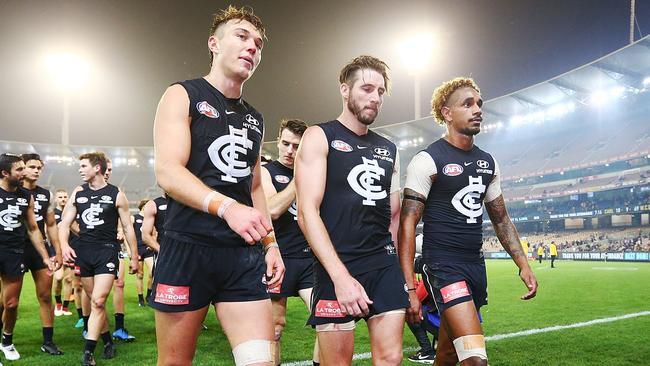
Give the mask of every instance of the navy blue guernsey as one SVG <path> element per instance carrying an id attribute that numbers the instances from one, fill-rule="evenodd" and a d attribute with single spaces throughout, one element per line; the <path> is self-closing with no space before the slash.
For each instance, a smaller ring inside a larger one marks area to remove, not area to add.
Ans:
<path id="1" fill-rule="evenodd" d="M 156 213 L 154 222 L 154 226 L 157 232 L 157 241 L 159 244 L 162 243 L 162 239 L 164 238 L 165 232 L 164 226 L 167 209 L 167 198 L 162 196 L 155 199 L 154 198 L 154 202 L 156 206 Z"/>
<path id="2" fill-rule="evenodd" d="M 142 239 L 142 231 L 143 217 L 140 213 L 133 215 L 133 226 L 136 238 L 138 249 L 138 253 L 141 254 L 148 248 L 144 243 Z"/>
<path id="3" fill-rule="evenodd" d="M 21 253 L 23 252 L 26 234 L 27 236 L 26 219 L 27 211 L 31 194 L 25 189 L 20 187 L 14 192 L 10 192 L 6 191 L 0 187 L 0 248 L 14 252 Z"/>
<path id="4" fill-rule="evenodd" d="M 26 189 L 34 200 L 34 208 L 35 218 L 39 229 L 44 239 L 46 237 L 45 230 L 47 211 L 49 207 L 50 203 L 51 193 L 47 189 L 37 186 L 32 190 Z M 29 242 L 29 238 L 26 236 L 27 245 L 32 245 Z"/>
<path id="5" fill-rule="evenodd" d="M 114 244 L 116 248 L 120 248 L 117 242 L 117 228 L 119 217 L 118 210 L 116 206 L 117 198 L 119 191 L 118 187 L 108 184 L 102 188 L 97 190 L 92 190 L 86 182 L 81 186 L 83 190 L 76 192 L 74 204 L 78 213 L 77 221 L 80 229 L 79 238 L 76 245 L 103 244 L 109 243 Z"/>
<path id="6" fill-rule="evenodd" d="M 55 207 L 54 212 L 56 222 L 57 226 L 61 221 L 62 217 L 62 210 L 56 208 Z"/>
<path id="7" fill-rule="evenodd" d="M 390 191 L 397 150 L 393 143 L 370 130 L 366 135 L 359 136 L 344 126 L 341 122 L 335 120 L 318 125 L 326 135 L 328 144 L 327 175 L 325 190 L 320 208 L 320 214 L 337 254 L 351 274 L 359 274 L 385 267 L 397 262 L 396 253 L 389 229 L 391 221 Z"/>
<path id="8" fill-rule="evenodd" d="M 286 212 L 283 213 L 278 219 L 273 221 L 273 225 L 277 242 L 279 244 L 282 258 L 307 258 L 311 256 L 310 249 L 306 239 L 303 234 L 297 222 L 297 209 L 295 199 Z M 283 165 L 278 161 L 273 161 L 262 167 L 269 171 L 272 182 L 277 192 L 283 191 L 293 179 L 293 170 Z"/>
<path id="9" fill-rule="evenodd" d="M 191 136 L 191 149 L 186 168 L 207 186 L 247 206 L 253 206 L 251 191 L 253 177 L 252 171 L 258 159 L 263 135 L 263 120 L 261 114 L 243 100 L 227 98 L 203 78 L 178 83 L 187 91 L 189 98 L 189 114 L 191 118 L 190 130 Z M 202 245 L 219 246 L 247 246 L 246 242 L 228 226 L 225 220 L 187 206 L 169 197 L 165 225 L 165 235 L 178 240 Z"/>
<path id="10" fill-rule="evenodd" d="M 459 262 L 477 262 L 483 260 L 482 246 L 483 242 L 482 226 L 483 204 L 487 189 L 494 176 L 495 162 L 491 155 L 474 145 L 471 150 L 467 151 L 457 148 L 444 139 L 439 139 L 423 150 L 430 155 L 435 163 L 437 173 L 426 201 L 423 216 L 423 258 L 428 261 L 452 260 Z"/>
<path id="11" fill-rule="evenodd" d="M 57 225 L 61 222 L 63 213 L 63 211 L 55 207 L 54 212 L 55 218 Z M 79 237 L 70 230 L 69 241 L 69 245 L 74 248 L 76 241 Z"/>

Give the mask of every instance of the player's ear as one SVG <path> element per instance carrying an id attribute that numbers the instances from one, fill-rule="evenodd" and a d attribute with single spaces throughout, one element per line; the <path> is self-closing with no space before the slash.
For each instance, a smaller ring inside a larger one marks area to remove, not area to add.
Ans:
<path id="1" fill-rule="evenodd" d="M 213 35 L 209 37 L 207 43 L 209 50 L 214 53 L 217 54 L 219 53 L 219 41 L 217 36 L 215 35 Z"/>
<path id="2" fill-rule="evenodd" d="M 451 110 L 449 107 L 445 106 L 444 105 L 441 109 L 441 113 L 443 116 L 445 120 L 445 122 L 450 122 L 452 118 L 451 115 Z"/>
<path id="3" fill-rule="evenodd" d="M 350 89 L 348 85 L 346 83 L 342 83 L 341 85 L 340 83 L 340 92 L 343 98 L 343 99 L 347 101 L 349 98 L 349 93 Z"/>

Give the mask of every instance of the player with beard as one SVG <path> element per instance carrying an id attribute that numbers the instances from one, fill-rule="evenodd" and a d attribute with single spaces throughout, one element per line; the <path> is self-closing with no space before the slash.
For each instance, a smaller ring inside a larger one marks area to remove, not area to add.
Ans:
<path id="1" fill-rule="evenodd" d="M 293 176 L 294 159 L 303 134 L 307 127 L 306 123 L 297 119 L 290 119 L 281 121 L 277 145 L 278 149 L 278 160 L 270 162 L 262 167 L 262 183 L 276 236 L 286 270 L 284 279 L 281 286 L 270 291 L 273 307 L 273 315 L 275 327 L 275 339 L 273 343 L 275 364 L 280 364 L 281 336 L 286 324 L 286 314 L 287 298 L 293 296 L 300 296 L 310 312 L 311 296 L 313 285 L 313 258 L 308 244 L 297 223 L 297 217 Z M 314 347 L 313 359 L 314 365 L 319 363 L 317 342 Z"/>
<path id="2" fill-rule="evenodd" d="M 167 89 L 159 104 L 154 124 L 155 168 L 158 185 L 169 195 L 164 237 L 157 260 L 150 306 L 156 308 L 156 333 L 159 365 L 191 365 L 200 327 L 210 304 L 214 304 L 218 319 L 230 343 L 236 365 L 270 365 L 273 334 L 272 308 L 267 289 L 279 286 L 284 274 L 284 266 L 273 234 L 260 177 L 260 157 L 264 126 L 261 114 L 241 98 L 243 85 L 253 74 L 260 61 L 265 36 L 263 23 L 250 9 L 230 7 L 215 14 L 207 43 L 212 61 L 210 71 L 205 77 L 176 83 Z"/>
<path id="3" fill-rule="evenodd" d="M 54 293 L 56 302 L 54 312 L 54 316 L 67 316 L 72 315 L 68 308 L 70 296 L 73 290 L 72 283 L 73 273 L 69 266 L 63 265 L 54 273 Z M 58 189 L 54 195 L 55 208 L 54 209 L 54 216 L 57 226 L 61 219 L 62 211 L 68 199 L 68 195 L 66 189 Z M 62 300 L 62 292 L 65 299 L 66 300 Z M 81 320 L 81 315 L 78 316 Z"/>
<path id="4" fill-rule="evenodd" d="M 537 290 L 537 283 L 524 253 L 515 227 L 508 215 L 501 192 L 499 166 L 493 157 L 474 144 L 474 136 L 479 133 L 482 120 L 482 101 L 478 86 L 471 78 L 457 78 L 444 83 L 434 91 L 432 99 L 432 113 L 440 124 L 446 125 L 447 134 L 414 156 L 407 170 L 399 237 L 399 257 L 408 288 L 411 306 L 407 310 L 409 323 L 419 323 L 422 317 L 420 302 L 414 288 L 414 273 L 413 266 L 416 226 L 421 218 L 424 223 L 422 251 L 423 270 L 429 293 L 433 298 L 441 318 L 435 365 L 488 365 L 484 337 L 477 311 L 487 303 L 487 280 L 482 249 L 482 217 L 484 205 L 499 240 L 520 270 L 520 277 L 529 291 L 520 298 L 526 300 L 534 297 Z"/>
<path id="5" fill-rule="evenodd" d="M 106 182 L 105 175 L 107 167 L 106 158 L 103 153 L 94 152 L 80 155 L 79 172 L 84 184 L 75 188 L 70 199 L 72 203 L 65 207 L 60 227 L 62 252 L 66 261 L 76 260 L 80 270 L 84 290 L 91 299 L 91 309 L 84 353 L 82 357 L 82 365 L 95 365 L 93 353 L 100 335 L 105 344 L 103 354 L 104 358 L 114 358 L 116 350 L 110 335 L 106 313 L 105 304 L 117 273 L 119 262 L 118 254 L 120 249 L 117 239 L 118 219 L 123 226 L 126 239 L 131 248 L 131 253 L 137 254 L 137 243 L 130 219 L 127 197 L 117 187 Z M 70 226 L 78 214 L 80 233 L 76 249 L 72 249 L 68 242 Z M 130 261 L 130 273 L 137 273 L 138 261 Z"/>
<path id="6" fill-rule="evenodd" d="M 25 166 L 25 174 L 22 187 L 29 192 L 34 202 L 35 217 L 42 237 L 47 237 L 51 245 L 49 255 L 54 258 L 58 269 L 62 261 L 54 209 L 55 205 L 50 191 L 37 185 L 44 165 L 38 154 L 31 153 L 21 155 Z M 29 239 L 26 235 L 23 261 L 27 270 L 31 271 L 35 286 L 36 293 L 39 305 L 39 312 L 42 325 L 43 343 L 40 351 L 53 355 L 61 355 L 64 353 L 53 343 L 54 323 L 54 308 L 52 302 L 52 291 L 53 277 L 47 265 L 43 263 L 40 255 L 31 244 Z"/>
<path id="7" fill-rule="evenodd" d="M 355 321 L 366 319 L 370 335 L 373 365 L 400 365 L 402 358 L 402 338 L 405 309 L 408 305 L 408 297 L 404 289 L 405 282 L 397 260 L 395 246 L 399 216 L 399 158 L 395 144 L 368 129 L 377 117 L 388 88 L 388 69 L 385 63 L 371 56 L 359 56 L 342 69 L 339 77 L 343 108 L 341 115 L 335 120 L 310 127 L 304 134 L 296 160 L 295 177 L 298 207 L 298 222 L 317 260 L 314 267 L 315 280 L 312 298 L 312 311 L 308 323 L 316 328 L 320 351 L 321 362 L 325 365 L 348 365 L 352 363 Z"/>
<path id="8" fill-rule="evenodd" d="M 24 269 L 25 236 L 28 235 L 31 243 L 40 257 L 42 262 L 51 273 L 56 269 L 56 263 L 50 259 L 46 249 L 44 239 L 39 229 L 34 211 L 35 204 L 30 192 L 21 187 L 25 174 L 25 164 L 20 156 L 7 153 L 0 155 L 0 227 L 0 277 L 2 292 L 2 325 L 2 341 L 0 347 L 8 360 L 18 360 L 20 356 L 13 344 L 13 331 L 16 323 L 20 292 L 22 288 Z"/>

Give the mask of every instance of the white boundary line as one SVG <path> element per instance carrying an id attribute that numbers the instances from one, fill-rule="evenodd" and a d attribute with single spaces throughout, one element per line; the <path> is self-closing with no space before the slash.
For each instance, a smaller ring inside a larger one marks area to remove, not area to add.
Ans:
<path id="1" fill-rule="evenodd" d="M 494 335 L 486 337 L 486 341 L 495 341 L 510 338 L 520 337 L 524 336 L 561 330 L 584 327 L 627 319 L 644 316 L 650 316 L 650 311 L 641 311 L 643 312 L 632 313 L 614 317 L 596 319 L 588 321 L 565 325 L 560 325 L 543 328 L 536 328 L 517 332 Z M 311 366 L 313 361 L 309 360 L 284 363 L 282 364 L 286 366 Z M 367 352 L 365 353 L 355 354 L 352 360 L 362 360 L 371 358 L 371 352 Z M 406 352 L 418 350 L 415 348 L 410 347 L 403 350 Z"/>

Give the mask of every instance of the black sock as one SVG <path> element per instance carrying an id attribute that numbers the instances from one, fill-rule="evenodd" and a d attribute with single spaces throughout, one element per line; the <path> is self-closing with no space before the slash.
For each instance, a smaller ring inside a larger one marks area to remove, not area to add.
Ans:
<path id="1" fill-rule="evenodd" d="M 140 302 L 144 302 L 144 299 L 143 294 L 138 294 L 138 301 Z"/>
<path id="2" fill-rule="evenodd" d="M 124 314 L 122 313 L 115 313 L 115 328 L 116 330 L 123 329 L 124 327 Z"/>
<path id="3" fill-rule="evenodd" d="M 54 331 L 53 327 L 43 327 L 42 330 L 43 337 L 44 343 L 51 343 L 53 339 L 53 335 Z"/>
<path id="4" fill-rule="evenodd" d="M 12 344 L 13 344 L 13 334 L 6 334 L 4 331 L 2 334 L 2 345 L 4 346 L 8 346 Z"/>
<path id="5" fill-rule="evenodd" d="M 152 293 L 152 289 L 150 288 L 147 289 L 146 299 L 150 299 L 151 293 Z"/>
<path id="6" fill-rule="evenodd" d="M 102 340 L 104 344 L 108 344 L 113 343 L 112 340 L 111 336 L 109 332 L 105 332 L 100 335 Z"/>
<path id="7" fill-rule="evenodd" d="M 61 295 L 55 295 L 56 304 L 61 304 L 62 302 Z"/>
<path id="8" fill-rule="evenodd" d="M 69 301 L 68 300 L 64 300 L 66 301 L 63 301 L 63 303 L 62 307 L 65 309 L 67 309 L 69 305 Z"/>
<path id="9" fill-rule="evenodd" d="M 3 329 L 4 323 L 3 325 L 1 313 L 0 311 L 0 333 Z"/>
<path id="10" fill-rule="evenodd" d="M 86 340 L 85 349 L 85 351 L 88 351 L 92 353 L 94 352 L 97 344 L 97 341 L 95 340 Z"/>
<path id="11" fill-rule="evenodd" d="M 83 319 L 83 315 L 82 310 L 81 308 L 78 308 L 76 309 L 78 316 L 79 319 Z"/>
<path id="12" fill-rule="evenodd" d="M 82 317 L 84 321 L 84 326 L 83 330 L 87 332 L 88 330 L 88 328 L 89 316 L 82 316 Z"/>

